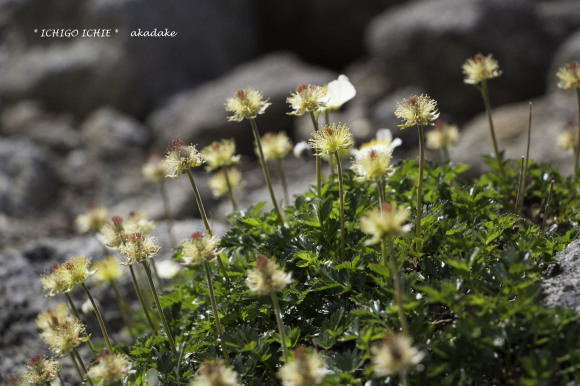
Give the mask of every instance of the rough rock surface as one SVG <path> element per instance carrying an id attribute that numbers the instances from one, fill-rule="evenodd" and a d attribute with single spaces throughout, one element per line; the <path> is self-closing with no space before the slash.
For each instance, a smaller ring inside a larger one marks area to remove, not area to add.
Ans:
<path id="1" fill-rule="evenodd" d="M 573 308 L 580 313 L 580 239 L 577 239 L 570 243 L 566 249 L 561 252 L 557 253 L 555 257 L 559 260 L 557 267 L 556 273 L 544 280 L 542 284 L 546 304 L 552 307 L 561 306 Z"/>
<path id="2" fill-rule="evenodd" d="M 264 114 L 256 119 L 261 133 L 268 131 L 285 131 L 291 135 L 292 131 L 293 117 L 285 115 L 291 109 L 285 100 L 301 83 L 326 84 L 337 76 L 328 70 L 306 64 L 290 53 L 275 53 L 237 67 L 227 75 L 193 90 L 182 93 L 173 98 L 163 107 L 152 113 L 147 122 L 154 132 L 156 148 L 163 149 L 176 137 L 188 142 L 204 146 L 220 138 L 235 137 L 238 150 L 246 154 L 253 154 L 253 141 L 249 122 L 228 122 L 224 104 L 227 98 L 233 96 L 238 89 L 250 86 L 262 92 L 265 99 L 269 99 L 272 104 Z"/>
<path id="3" fill-rule="evenodd" d="M 384 61 L 384 71 L 389 75 L 393 87 L 397 88 L 410 84 L 414 84 L 424 89 L 439 102 L 442 110 L 457 115 L 465 115 L 478 110 L 481 96 L 462 83 L 461 66 L 467 58 L 479 52 L 486 54 L 493 53 L 505 74 L 490 86 L 498 104 L 511 102 L 541 94 L 546 86 L 541 82 L 530 82 L 530 79 L 542 79 L 548 68 L 555 46 L 550 36 L 542 30 L 537 14 L 529 1 L 476 0 L 467 2 L 462 0 L 424 0 L 406 3 L 388 10 L 373 20 L 369 27 L 367 35 L 367 45 L 370 52 Z"/>

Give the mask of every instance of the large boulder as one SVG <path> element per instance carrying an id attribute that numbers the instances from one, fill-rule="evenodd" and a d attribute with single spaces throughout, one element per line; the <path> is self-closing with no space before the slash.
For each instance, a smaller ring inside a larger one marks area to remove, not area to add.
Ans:
<path id="1" fill-rule="evenodd" d="M 543 292 L 546 304 L 552 307 L 561 306 L 575 309 L 578 312 L 580 312 L 580 239 L 576 239 L 575 241 L 571 242 L 565 250 L 557 253 L 555 257 L 558 261 L 557 265 L 552 270 L 552 275 L 545 278 L 542 284 Z"/>
<path id="2" fill-rule="evenodd" d="M 229 1 L 195 1 L 172 0 L 161 2 L 138 0 L 109 1 L 105 0 L 55 1 L 21 0 L 2 4 L 2 12 L 9 17 L 0 18 L 0 28 L 5 32 L 0 39 L 0 50 L 3 54 L 0 63 L 0 97 L 9 102 L 24 98 L 41 99 L 51 108 L 71 111 L 82 117 L 101 105 L 110 105 L 122 111 L 141 116 L 150 108 L 174 92 L 216 76 L 256 54 L 258 46 L 256 21 L 259 14 L 251 0 Z M 50 28 L 78 29 L 79 33 L 76 38 L 56 37 L 42 37 L 43 29 Z M 139 37 L 130 35 L 142 31 L 165 30 L 176 31 L 175 37 Z M 84 28 L 111 29 L 110 37 L 93 38 L 81 37 Z"/>
<path id="3" fill-rule="evenodd" d="M 179 138 L 188 143 L 197 144 L 201 147 L 219 139 L 233 137 L 237 139 L 236 144 L 241 153 L 253 154 L 253 141 L 249 122 L 228 122 L 224 104 L 227 98 L 234 96 L 236 90 L 250 86 L 262 92 L 265 98 L 270 100 L 272 104 L 265 113 L 257 118 L 258 126 L 262 133 L 268 131 L 286 131 L 291 135 L 294 118 L 286 114 L 291 110 L 285 99 L 302 83 L 323 85 L 337 77 L 330 71 L 304 63 L 290 53 L 274 53 L 237 67 L 233 71 L 222 77 L 190 91 L 184 92 L 174 97 L 163 107 L 153 112 L 146 121 L 154 132 L 156 149 L 165 149 L 174 138 Z"/>
<path id="4" fill-rule="evenodd" d="M 412 84 L 419 86 L 439 102 L 441 110 L 459 116 L 467 117 L 482 108 L 481 96 L 474 87 L 463 84 L 462 65 L 466 59 L 479 52 L 485 54 L 492 53 L 499 62 L 503 76 L 489 83 L 493 103 L 500 104 L 516 101 L 542 94 L 545 88 L 543 81 L 556 45 L 549 35 L 543 31 L 533 5 L 527 1 L 477 0 L 472 1 L 456 0 L 421 0 L 406 3 L 388 10 L 374 19 L 368 28 L 367 45 L 371 54 L 383 60 L 385 72 L 389 75 L 393 89 Z"/>

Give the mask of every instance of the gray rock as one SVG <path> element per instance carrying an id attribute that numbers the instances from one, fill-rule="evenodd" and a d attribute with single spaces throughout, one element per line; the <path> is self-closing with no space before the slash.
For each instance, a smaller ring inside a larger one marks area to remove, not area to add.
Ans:
<path id="1" fill-rule="evenodd" d="M 103 107 L 92 113 L 83 123 L 80 129 L 82 133 L 84 142 L 92 156 L 107 162 L 113 162 L 125 158 L 129 158 L 129 153 L 137 151 L 142 152 L 149 142 L 150 136 L 148 129 L 133 118 L 111 108 L 107 107 Z"/>
<path id="2" fill-rule="evenodd" d="M 562 174 L 566 175 L 572 172 L 573 162 L 573 156 L 571 151 L 562 151 L 557 146 L 557 135 L 563 131 L 567 121 L 577 117 L 577 102 L 575 96 L 562 92 L 557 92 L 532 101 L 533 109 L 530 158 L 538 162 L 556 164 Z M 499 149 L 507 151 L 505 157 L 519 161 L 521 156 L 525 156 L 526 152 L 529 110 L 529 102 L 502 106 L 493 110 L 493 120 Z M 460 145 L 450 148 L 450 156 L 453 161 L 465 163 L 473 166 L 470 173 L 479 174 L 486 170 L 481 155 L 494 153 L 486 114 L 482 113 L 469 122 L 462 128 L 460 136 Z"/>
<path id="3" fill-rule="evenodd" d="M 456 115 L 465 116 L 482 109 L 481 95 L 473 86 L 463 84 L 461 67 L 467 58 L 479 52 L 485 54 L 492 53 L 503 70 L 503 76 L 490 82 L 492 101 L 499 104 L 521 100 L 542 93 L 545 85 L 535 79 L 543 79 L 548 68 L 555 45 L 542 29 L 532 4 L 525 1 L 477 0 L 473 1 L 453 0 L 423 0 L 410 2 L 390 9 L 375 18 L 368 27 L 367 46 L 371 54 L 382 59 L 384 63 L 384 70 L 395 88 L 411 84 L 419 86 L 439 102 L 441 110 Z"/>
<path id="4" fill-rule="evenodd" d="M 239 151 L 245 154 L 253 154 L 253 139 L 249 122 L 228 122 L 224 104 L 227 98 L 233 96 L 238 89 L 250 86 L 262 92 L 265 98 L 270 100 L 272 104 L 264 114 L 256 119 L 262 133 L 268 131 L 285 131 L 291 135 L 293 119 L 285 114 L 291 110 L 285 100 L 301 83 L 324 84 L 335 78 L 334 74 L 324 69 L 308 65 L 289 53 L 274 53 L 238 67 L 228 74 L 193 90 L 182 93 L 174 97 L 163 107 L 155 111 L 149 116 L 147 123 L 154 131 L 156 149 L 165 149 L 173 138 L 179 138 L 188 143 L 194 143 L 202 147 L 222 138 L 234 137 Z"/>
<path id="5" fill-rule="evenodd" d="M 99 106 L 109 105 L 123 111 L 142 116 L 149 108 L 175 92 L 221 74 L 234 65 L 250 58 L 257 52 L 257 19 L 259 14 L 251 0 L 233 2 L 229 0 L 192 2 L 173 0 L 157 3 L 144 0 L 111 1 L 107 0 L 51 1 L 19 0 L 3 5 L 5 17 L 0 20 L 0 27 L 6 32 L 0 42 L 0 96 L 9 101 L 25 98 L 40 99 L 51 108 L 69 110 L 82 117 Z M 56 27 L 79 29 L 79 37 L 85 28 L 95 26 L 112 29 L 110 38 L 42 38 L 42 29 Z M 166 30 L 178 32 L 175 37 L 130 37 L 133 31 Z"/>
<path id="6" fill-rule="evenodd" d="M 545 31 L 550 35 L 555 42 L 561 42 L 577 30 L 580 29 L 580 3 L 574 0 L 554 0 L 538 3 L 535 7 L 537 14 L 541 21 L 540 24 Z"/>
<path id="7" fill-rule="evenodd" d="M 31 142 L 23 140 L 2 140 L 0 144 L 0 164 L 2 168 L 0 172 L 0 211 L 9 215 L 31 215 L 47 208 L 51 205 L 59 187 L 59 183 L 56 174 L 50 165 L 50 158 L 48 153 Z"/>
<path id="8" fill-rule="evenodd" d="M 573 308 L 580 313 L 580 239 L 577 239 L 570 243 L 566 249 L 556 254 L 555 258 L 559 260 L 558 265 L 558 272 L 551 276 L 544 279 L 542 285 L 544 295 L 546 304 L 551 307 L 561 306 Z"/>

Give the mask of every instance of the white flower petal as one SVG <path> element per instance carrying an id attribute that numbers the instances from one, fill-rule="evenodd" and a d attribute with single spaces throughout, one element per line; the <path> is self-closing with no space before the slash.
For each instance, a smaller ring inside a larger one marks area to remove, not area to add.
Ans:
<path id="1" fill-rule="evenodd" d="M 346 75 L 340 75 L 337 80 L 332 81 L 328 83 L 327 94 L 328 100 L 326 106 L 327 109 L 334 110 L 338 109 L 345 103 L 353 98 L 356 94 L 356 90 Z"/>

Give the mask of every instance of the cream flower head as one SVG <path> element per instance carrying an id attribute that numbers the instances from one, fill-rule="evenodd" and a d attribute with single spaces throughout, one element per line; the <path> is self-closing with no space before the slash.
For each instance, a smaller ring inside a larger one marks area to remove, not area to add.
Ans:
<path id="1" fill-rule="evenodd" d="M 126 231 L 123 223 L 123 219 L 119 216 L 113 216 L 110 223 L 106 223 L 101 230 L 100 237 L 103 241 L 104 245 L 110 248 L 117 249 L 123 244 L 127 241 L 128 235 Z"/>
<path id="2" fill-rule="evenodd" d="M 178 139 L 174 139 L 167 150 L 165 158 L 162 162 L 167 172 L 167 177 L 176 179 L 180 177 L 180 175 L 188 172 L 190 168 L 199 166 L 204 163 L 204 158 L 197 150 L 195 146 L 191 145 L 187 145 L 182 141 Z"/>
<path id="3" fill-rule="evenodd" d="M 182 264 L 188 266 L 193 266 L 205 261 L 209 262 L 213 260 L 221 253 L 221 249 L 217 249 L 220 242 L 220 238 L 205 233 L 197 232 L 192 234 L 190 238 L 183 241 L 181 244 L 182 249 L 181 254 L 184 261 Z"/>
<path id="4" fill-rule="evenodd" d="M 22 377 L 22 381 L 28 384 L 41 385 L 45 385 L 56 378 L 59 372 L 60 367 L 57 361 L 52 359 L 48 359 L 43 355 L 37 355 L 30 360 L 27 365 L 25 365 L 27 371 Z"/>
<path id="5" fill-rule="evenodd" d="M 423 94 L 420 96 L 413 95 L 408 99 L 398 103 L 395 113 L 395 116 L 403 120 L 403 124 L 397 126 L 403 129 L 412 126 L 422 126 L 433 125 L 435 120 L 439 117 L 439 113 L 437 109 L 437 102 L 428 96 Z"/>
<path id="6" fill-rule="evenodd" d="M 119 251 L 127 258 L 123 265 L 131 265 L 135 263 L 142 263 L 156 256 L 159 252 L 161 248 L 155 244 L 155 238 L 149 236 L 145 236 L 141 233 L 137 232 L 137 233 L 130 234 L 127 241 L 119 247 Z"/>
<path id="7" fill-rule="evenodd" d="M 315 113 L 326 107 L 328 100 L 327 93 L 327 89 L 328 88 L 309 84 L 302 84 L 297 87 L 296 92 L 291 94 L 286 100 L 293 110 L 293 111 L 287 114 L 300 116 L 307 112 L 311 112 Z"/>
<path id="8" fill-rule="evenodd" d="M 93 380 L 100 380 L 99 385 L 107 386 L 116 384 L 116 382 L 124 379 L 128 374 L 132 367 L 132 366 L 128 359 L 124 354 L 118 353 L 111 353 L 103 352 L 98 357 L 95 364 L 88 369 L 88 376 Z"/>
<path id="9" fill-rule="evenodd" d="M 352 147 L 353 143 L 352 136 L 350 132 L 350 126 L 333 123 L 324 127 L 311 134 L 313 138 L 309 140 L 310 146 L 317 150 L 316 155 L 332 155 L 334 152 Z"/>
<path id="10" fill-rule="evenodd" d="M 53 297 L 60 292 L 64 293 L 70 291 L 70 276 L 66 270 L 61 265 L 55 264 L 51 267 L 51 271 L 40 276 L 40 281 L 42 286 L 44 290 L 48 292 L 47 295 L 49 297 Z"/>
<path id="11" fill-rule="evenodd" d="M 285 132 L 273 133 L 270 132 L 265 134 L 261 138 L 262 148 L 265 160 L 268 161 L 285 158 L 292 149 L 293 147 L 289 138 Z M 255 151 L 257 155 L 260 155 L 256 146 Z"/>
<path id="12" fill-rule="evenodd" d="M 326 95 L 328 99 L 326 105 L 322 110 L 337 110 L 342 107 L 342 105 L 356 96 L 356 90 L 346 75 L 342 74 L 336 79 L 328 83 Z"/>
<path id="13" fill-rule="evenodd" d="M 502 74 L 497 61 L 493 58 L 492 54 L 485 56 L 479 53 L 472 58 L 468 58 L 462 66 L 463 75 L 465 75 L 464 82 L 468 84 L 478 85 L 480 83 L 489 79 L 497 78 Z"/>
<path id="14" fill-rule="evenodd" d="M 402 144 L 402 139 L 398 138 L 393 139 L 392 133 L 389 129 L 383 128 L 377 129 L 376 137 L 368 142 L 365 143 L 360 146 L 360 150 L 364 149 L 366 147 L 377 145 L 381 145 L 386 146 L 389 150 L 393 151 L 394 149 Z M 354 150 L 354 148 L 352 152 L 355 157 L 358 150 Z"/>
<path id="15" fill-rule="evenodd" d="M 155 222 L 147 219 L 146 213 L 142 210 L 130 212 L 128 216 L 123 225 L 125 232 L 130 233 L 135 233 L 139 232 L 143 234 L 147 234 L 153 230 L 155 226 Z"/>
<path id="16" fill-rule="evenodd" d="M 77 285 L 83 283 L 95 274 L 95 271 L 89 269 L 91 266 L 91 258 L 83 256 L 74 256 L 68 259 L 62 266 L 68 273 L 70 282 L 69 286 L 71 289 Z"/>
<path id="17" fill-rule="evenodd" d="M 360 227 L 362 232 L 371 236 L 371 238 L 364 242 L 367 245 L 372 245 L 381 242 L 385 237 L 398 236 L 406 233 L 410 230 L 411 226 L 410 224 L 404 225 L 409 215 L 409 211 L 404 208 L 397 208 L 395 203 L 391 204 L 385 203 L 382 206 L 371 210 L 364 216 L 360 220 Z"/>
<path id="18" fill-rule="evenodd" d="M 293 361 L 284 364 L 278 371 L 278 377 L 281 379 L 284 386 L 308 386 L 321 384 L 328 372 L 326 365 L 318 353 L 308 351 L 302 347 L 298 347 L 293 353 Z"/>
<path id="19" fill-rule="evenodd" d="M 373 355 L 372 360 L 374 367 L 375 376 L 381 377 L 393 374 L 405 374 L 413 366 L 419 364 L 426 354 L 422 351 L 420 351 L 411 345 L 411 339 L 405 335 L 389 335 L 385 337 L 380 345 L 371 347 L 371 351 Z"/>
<path id="20" fill-rule="evenodd" d="M 580 64 L 574 61 L 567 64 L 559 69 L 556 75 L 559 78 L 558 87 L 566 91 L 570 91 L 577 88 L 580 88 Z"/>
<path id="21" fill-rule="evenodd" d="M 575 151 L 578 145 L 578 132 L 577 127 L 572 121 L 567 122 L 565 130 L 557 136 L 557 146 L 563 150 L 569 150 L 571 149 Z"/>
<path id="22" fill-rule="evenodd" d="M 146 180 L 155 183 L 162 183 L 165 179 L 168 173 L 166 166 L 161 157 L 157 154 L 151 154 L 149 157 L 147 162 L 143 165 L 142 169 L 142 173 Z"/>
<path id="23" fill-rule="evenodd" d="M 211 191 L 215 198 L 219 198 L 227 194 L 228 194 L 228 182 L 226 179 L 226 172 L 232 191 L 240 189 L 243 187 L 242 179 L 242 175 L 240 171 L 235 167 L 231 167 L 225 170 L 227 171 L 221 170 L 214 174 L 209 178 L 208 183 Z"/>
<path id="24" fill-rule="evenodd" d="M 263 114 L 267 108 L 272 104 L 267 102 L 269 100 L 263 101 L 262 93 L 249 86 L 245 89 L 241 89 L 237 91 L 234 97 L 227 98 L 225 106 L 226 111 L 234 113 L 232 116 L 228 117 L 228 121 L 236 121 L 240 122 L 244 119 L 253 119 L 257 117 L 257 115 Z"/>
<path id="25" fill-rule="evenodd" d="M 37 315 L 36 322 L 37 327 L 41 330 L 41 333 L 48 331 L 52 331 L 57 325 L 65 322 L 74 320 L 73 316 L 70 312 L 67 306 L 63 303 L 58 303 L 55 308 L 50 308 L 43 312 Z"/>
<path id="26" fill-rule="evenodd" d="M 219 360 L 215 365 L 210 362 L 203 363 L 199 371 L 200 374 L 194 377 L 190 382 L 189 386 L 236 386 L 240 385 L 238 381 L 238 374 L 229 367 L 227 367 Z"/>
<path id="27" fill-rule="evenodd" d="M 445 148 L 459 144 L 459 131 L 457 125 L 449 125 L 445 123 L 438 121 L 434 129 L 426 133 L 426 146 L 431 149 L 438 149 Z"/>
<path id="28" fill-rule="evenodd" d="M 256 261 L 255 269 L 247 271 L 247 278 L 246 283 L 251 291 L 259 295 L 264 296 L 269 294 L 274 291 L 278 292 L 281 291 L 292 281 L 290 273 L 285 273 L 282 269 L 278 269 L 274 258 L 270 259 L 263 255 L 258 255 Z"/>
<path id="29" fill-rule="evenodd" d="M 110 282 L 123 276 L 123 272 L 121 268 L 121 261 L 116 257 L 111 255 L 107 255 L 104 260 L 98 261 L 94 263 L 92 267 L 95 272 L 95 276 L 97 280 L 101 283 Z"/>
<path id="30" fill-rule="evenodd" d="M 392 150 L 385 146 L 381 145 L 375 145 L 373 146 L 367 146 L 356 153 L 351 169 L 355 171 L 359 180 L 363 180 L 376 182 L 389 175 L 395 170 L 389 167 L 392 156 Z"/>
<path id="31" fill-rule="evenodd" d="M 207 164 L 207 169 L 211 171 L 239 163 L 240 155 L 235 155 L 236 149 L 235 143 L 233 139 L 223 139 L 223 140 L 214 142 L 210 145 L 204 148 L 201 152 Z"/>
<path id="32" fill-rule="evenodd" d="M 51 350 L 61 357 L 68 355 L 73 349 L 89 339 L 84 326 L 77 318 L 73 318 L 62 321 L 54 319 L 50 329 L 43 330 L 40 334 L 41 339 L 50 346 Z"/>
<path id="33" fill-rule="evenodd" d="M 77 230 L 82 234 L 99 232 L 102 227 L 107 221 L 108 216 L 108 212 L 106 208 L 102 207 L 90 206 L 86 212 L 78 215 L 75 221 Z"/>

